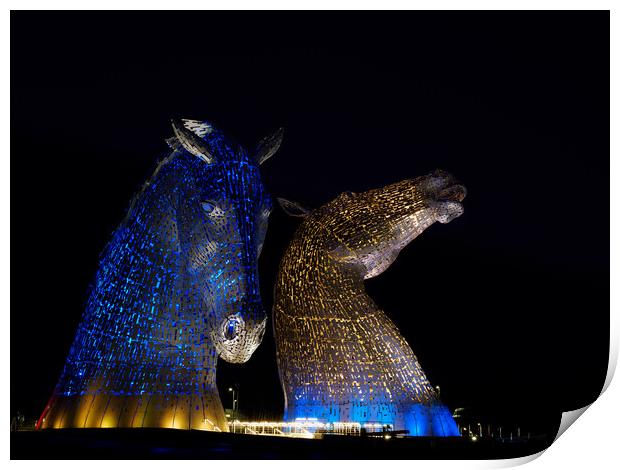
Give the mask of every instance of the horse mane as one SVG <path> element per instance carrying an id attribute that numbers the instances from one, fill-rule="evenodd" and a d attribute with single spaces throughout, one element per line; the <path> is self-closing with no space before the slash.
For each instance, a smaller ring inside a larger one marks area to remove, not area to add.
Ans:
<path id="1" fill-rule="evenodd" d="M 162 369 L 174 368 L 184 354 L 178 332 L 188 325 L 178 316 L 182 301 L 178 298 L 187 290 L 182 269 L 183 265 L 176 218 L 176 202 L 171 193 L 178 190 L 177 183 L 180 178 L 187 178 L 192 162 L 175 150 L 158 163 L 153 173 L 131 200 L 126 214 L 113 233 L 101 254 L 94 282 L 90 287 L 84 312 L 64 370 L 58 385 L 59 392 L 66 395 L 84 392 L 93 388 L 93 380 L 104 378 L 106 384 L 95 385 L 119 393 L 153 389 Z M 138 365 L 127 369 L 114 367 L 120 363 Z"/>

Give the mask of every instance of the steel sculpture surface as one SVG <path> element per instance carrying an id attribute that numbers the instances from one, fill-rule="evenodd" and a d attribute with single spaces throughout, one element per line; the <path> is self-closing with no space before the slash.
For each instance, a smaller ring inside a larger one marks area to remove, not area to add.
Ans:
<path id="1" fill-rule="evenodd" d="M 274 325 L 279 373 L 285 396 L 285 420 L 316 419 L 324 423 L 345 422 L 380 423 L 409 431 L 411 435 L 458 435 L 459 431 L 448 409 L 439 400 L 410 347 L 387 315 L 381 311 L 365 291 L 364 280 L 381 274 L 396 258 L 400 250 L 435 222 L 446 223 L 462 214 L 465 189 L 447 173 L 438 170 L 432 174 L 358 194 L 344 193 L 329 203 L 312 212 L 302 210 L 287 201 L 280 201 L 288 213 L 305 217 L 281 261 L 276 285 L 274 307 Z"/>
<path id="2" fill-rule="evenodd" d="M 262 141 L 255 152 L 249 153 L 207 122 L 184 120 L 172 122 L 175 136 L 167 141 L 172 150 L 132 202 L 128 212 L 101 256 L 99 269 L 80 324 L 59 382 L 38 423 L 39 428 L 96 427 L 161 427 L 215 430 L 227 430 L 227 424 L 216 386 L 216 370 L 218 355 L 230 363 L 246 362 L 263 339 L 266 318 L 260 299 L 257 263 L 265 234 L 272 203 L 261 182 L 259 165 L 278 149 L 282 136 L 281 130 Z"/>

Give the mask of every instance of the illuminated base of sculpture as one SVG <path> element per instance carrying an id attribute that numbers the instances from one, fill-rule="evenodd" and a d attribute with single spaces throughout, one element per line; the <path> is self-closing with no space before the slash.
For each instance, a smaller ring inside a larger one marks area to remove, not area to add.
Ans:
<path id="1" fill-rule="evenodd" d="M 314 419 L 323 423 L 341 423 L 354 422 L 359 423 L 363 426 L 368 423 L 390 425 L 393 430 L 409 430 L 409 436 L 460 436 L 459 429 L 448 408 L 440 402 L 429 404 L 418 403 L 410 405 L 398 405 L 393 403 L 368 405 L 363 403 L 340 405 L 334 404 L 330 405 L 306 404 L 289 405 L 284 416 L 284 421 L 292 421 L 302 419 Z"/>
<path id="2" fill-rule="evenodd" d="M 216 431 L 228 431 L 228 424 L 218 394 L 172 396 L 141 394 L 143 395 L 121 396 L 102 393 L 71 396 L 55 396 L 50 400 L 37 424 L 37 429 L 66 428 L 161 428 L 190 429 Z"/>

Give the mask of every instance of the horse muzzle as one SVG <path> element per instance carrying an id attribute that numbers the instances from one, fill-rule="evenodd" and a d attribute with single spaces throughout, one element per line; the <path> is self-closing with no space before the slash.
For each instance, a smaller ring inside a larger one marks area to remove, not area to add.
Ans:
<path id="1" fill-rule="evenodd" d="M 223 318 L 215 332 L 216 339 L 214 338 L 217 350 L 221 357 L 228 362 L 235 363 L 243 363 L 248 361 L 253 353 L 262 341 L 265 330 L 267 318 L 260 302 L 244 302 L 241 307 L 236 307 L 232 309 L 231 313 Z"/>

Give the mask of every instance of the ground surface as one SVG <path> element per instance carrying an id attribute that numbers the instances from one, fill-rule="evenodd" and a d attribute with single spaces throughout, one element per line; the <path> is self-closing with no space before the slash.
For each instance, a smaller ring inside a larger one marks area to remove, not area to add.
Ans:
<path id="1" fill-rule="evenodd" d="M 485 459 L 521 457 L 541 451 L 550 445 L 552 439 L 539 437 L 524 441 L 502 442 L 498 440 L 482 439 L 475 442 L 465 438 L 393 438 L 388 440 L 371 437 L 326 436 L 322 439 L 296 439 L 292 438 L 164 429 L 68 429 L 20 432 L 11 432 L 11 459 L 335 459 Z"/>

